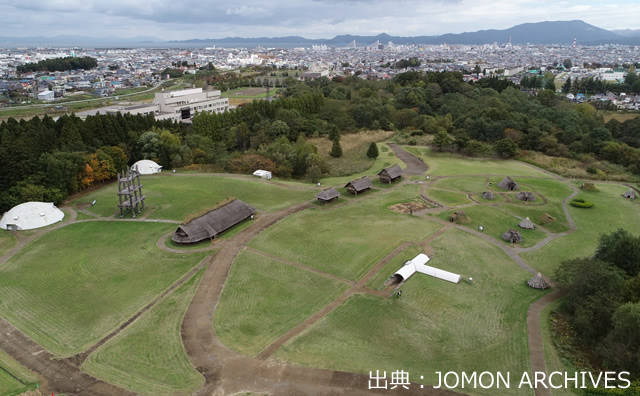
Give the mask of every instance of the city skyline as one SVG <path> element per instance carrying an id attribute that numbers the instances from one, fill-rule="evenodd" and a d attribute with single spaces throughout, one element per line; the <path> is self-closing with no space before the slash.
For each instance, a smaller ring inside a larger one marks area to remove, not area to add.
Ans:
<path id="1" fill-rule="evenodd" d="M 415 0 L 392 1 L 384 0 L 363 1 L 357 0 L 309 0 L 272 2 L 261 0 L 251 0 L 234 3 L 205 3 L 185 0 L 179 4 L 165 0 L 156 0 L 152 2 L 136 2 L 116 0 L 107 3 L 94 1 L 61 0 L 49 2 L 29 0 L 19 4 L 0 3 L 0 12 L 4 16 L 0 36 L 16 37 L 65 35 L 93 37 L 112 37 L 175 40 L 198 38 L 300 36 L 307 38 L 330 38 L 340 34 L 375 35 L 382 33 L 399 36 L 414 36 L 469 32 L 487 29 L 504 29 L 522 23 L 550 20 L 570 20 L 579 19 L 603 29 L 640 29 L 636 16 L 640 13 L 640 3 L 628 0 L 606 2 L 584 1 L 579 4 L 563 1 L 495 1 L 489 6 L 485 3 L 462 0 L 447 2 L 440 0 L 419 1 Z"/>

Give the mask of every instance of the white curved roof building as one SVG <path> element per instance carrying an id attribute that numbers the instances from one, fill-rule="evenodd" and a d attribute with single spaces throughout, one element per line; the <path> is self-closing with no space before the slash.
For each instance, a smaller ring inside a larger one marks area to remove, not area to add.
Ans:
<path id="1" fill-rule="evenodd" d="M 405 263 L 406 264 L 393 275 L 401 277 L 401 280 L 406 280 L 415 273 L 418 272 L 440 279 L 455 283 L 459 283 L 461 279 L 461 276 L 450 272 L 426 265 L 426 263 L 430 260 L 428 256 L 424 254 L 419 254 L 411 260 Z"/>
<path id="2" fill-rule="evenodd" d="M 140 160 L 133 164 L 131 168 L 135 170 L 142 175 L 147 175 L 151 174 L 160 173 L 163 167 L 151 160 Z"/>
<path id="3" fill-rule="evenodd" d="M 38 202 L 25 202 L 14 207 L 5 213 L 0 221 L 0 228 L 7 230 L 26 230 L 44 227 L 60 221 L 64 218 L 64 213 L 52 203 Z"/>

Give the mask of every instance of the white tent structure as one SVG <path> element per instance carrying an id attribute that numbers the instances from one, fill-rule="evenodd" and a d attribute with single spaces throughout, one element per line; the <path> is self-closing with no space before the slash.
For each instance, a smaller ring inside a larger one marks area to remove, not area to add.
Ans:
<path id="1" fill-rule="evenodd" d="M 140 160 L 133 164 L 131 168 L 137 172 L 142 175 L 148 175 L 158 173 L 160 173 L 163 167 L 151 160 Z"/>
<path id="2" fill-rule="evenodd" d="M 26 230 L 44 227 L 60 221 L 64 218 L 65 214 L 52 203 L 38 202 L 27 202 L 18 205 L 6 212 L 0 221 L 0 228 L 7 230 Z"/>
<path id="3" fill-rule="evenodd" d="M 397 271 L 394 275 L 394 277 L 399 276 L 405 281 L 415 273 L 418 272 L 440 279 L 448 281 L 456 284 L 460 282 L 462 276 L 450 272 L 426 265 L 426 263 L 430 260 L 428 256 L 423 253 L 419 254 L 411 260 L 406 262 L 404 266 Z"/>
<path id="4" fill-rule="evenodd" d="M 272 178 L 272 174 L 270 171 L 262 170 L 257 170 L 252 174 L 255 176 L 260 177 L 264 179 L 270 180 Z"/>

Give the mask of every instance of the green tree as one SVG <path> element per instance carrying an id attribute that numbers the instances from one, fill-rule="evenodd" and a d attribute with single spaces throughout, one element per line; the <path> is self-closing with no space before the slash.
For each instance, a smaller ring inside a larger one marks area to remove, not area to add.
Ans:
<path id="1" fill-rule="evenodd" d="M 595 254 L 595 259 L 601 260 L 610 263 L 623 270 L 630 276 L 636 276 L 640 271 L 640 237 L 635 236 L 623 229 L 619 229 L 611 233 L 603 235 L 600 238 L 598 247 Z"/>
<path id="2" fill-rule="evenodd" d="M 453 141 L 453 138 L 443 129 L 442 128 L 434 137 L 433 142 L 434 146 L 438 147 L 439 151 L 442 152 L 443 148 L 450 145 Z"/>
<path id="3" fill-rule="evenodd" d="M 494 146 L 496 153 L 501 156 L 507 158 L 512 158 L 517 154 L 518 150 L 518 146 L 513 140 L 505 138 L 497 141 Z"/>
<path id="4" fill-rule="evenodd" d="M 567 69 L 571 69 L 573 66 L 572 60 L 569 58 L 568 58 L 563 61 L 564 68 L 565 67 Z"/>
<path id="5" fill-rule="evenodd" d="M 378 157 L 379 155 L 379 153 L 377 145 L 375 142 L 371 142 L 367 151 L 367 157 L 374 159 Z"/>
<path id="6" fill-rule="evenodd" d="M 309 180 L 313 183 L 317 183 L 319 182 L 322 175 L 322 173 L 319 166 L 315 165 L 311 165 L 307 170 L 307 174 L 306 175 Z"/>
<path id="7" fill-rule="evenodd" d="M 337 158 L 341 157 L 343 154 L 342 148 L 339 139 L 334 139 L 330 153 L 331 157 Z"/>

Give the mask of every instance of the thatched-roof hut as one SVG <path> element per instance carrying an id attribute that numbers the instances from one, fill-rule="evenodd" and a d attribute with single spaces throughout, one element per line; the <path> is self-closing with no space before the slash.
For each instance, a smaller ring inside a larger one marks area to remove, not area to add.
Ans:
<path id="1" fill-rule="evenodd" d="M 543 213 L 540 218 L 540 222 L 543 224 L 550 224 L 556 221 L 557 219 L 553 216 L 547 213 Z"/>
<path id="2" fill-rule="evenodd" d="M 482 193 L 482 198 L 489 200 L 491 200 L 495 199 L 495 196 L 493 192 L 489 191 L 486 191 Z"/>
<path id="3" fill-rule="evenodd" d="M 534 277 L 529 280 L 528 280 L 527 284 L 531 287 L 537 289 L 544 290 L 550 288 L 549 284 L 545 281 L 540 272 L 538 272 Z"/>
<path id="4" fill-rule="evenodd" d="M 637 197 L 636 193 L 633 189 L 629 189 L 628 191 L 621 195 L 624 197 L 630 199 L 636 199 Z"/>
<path id="5" fill-rule="evenodd" d="M 586 191 L 598 191 L 594 183 L 588 182 L 584 182 L 581 186 L 580 188 Z"/>
<path id="6" fill-rule="evenodd" d="M 211 239 L 232 227 L 245 220 L 252 217 L 256 212 L 254 208 L 238 199 L 233 200 L 218 207 L 178 227 L 172 238 L 173 242 L 185 244 L 196 243 L 207 239 Z"/>
<path id="7" fill-rule="evenodd" d="M 338 191 L 333 188 L 328 188 L 316 194 L 316 198 L 320 201 L 326 203 L 328 203 L 339 198 L 340 195 Z"/>
<path id="8" fill-rule="evenodd" d="M 505 177 L 497 186 L 503 189 L 512 191 L 515 190 L 520 190 L 520 188 L 516 182 L 509 177 Z"/>
<path id="9" fill-rule="evenodd" d="M 502 234 L 501 238 L 506 241 L 508 242 L 515 243 L 519 243 L 523 242 L 523 239 L 519 232 L 515 230 L 511 229 L 509 229 L 509 230 Z"/>
<path id="10" fill-rule="evenodd" d="M 535 201 L 536 199 L 535 195 L 531 192 L 521 192 L 517 194 L 516 199 L 527 202 Z"/>
<path id="11" fill-rule="evenodd" d="M 533 223 L 529 218 L 530 217 L 526 217 L 525 219 L 521 221 L 518 225 L 520 228 L 527 229 L 534 229 L 535 227 Z"/>
<path id="12" fill-rule="evenodd" d="M 382 169 L 378 174 L 380 182 L 389 184 L 397 180 L 400 180 L 402 176 L 402 170 L 397 164 L 390 167 Z"/>
<path id="13" fill-rule="evenodd" d="M 466 223 L 470 222 L 470 219 L 463 210 L 456 210 L 455 212 L 450 215 L 449 220 L 451 222 L 461 223 Z"/>
<path id="14" fill-rule="evenodd" d="M 370 178 L 366 176 L 362 177 L 362 178 L 348 182 L 344 187 L 352 194 L 356 195 L 367 190 L 371 189 L 373 187 Z"/>

